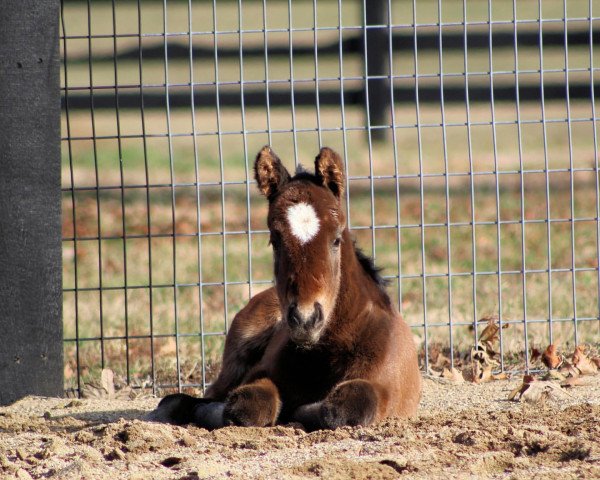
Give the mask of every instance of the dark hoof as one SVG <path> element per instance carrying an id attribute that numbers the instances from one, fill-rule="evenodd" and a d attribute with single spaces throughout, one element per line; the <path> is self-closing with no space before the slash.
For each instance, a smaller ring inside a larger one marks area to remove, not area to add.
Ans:
<path id="1" fill-rule="evenodd" d="M 216 402 L 210 399 L 198 398 L 183 394 L 174 394 L 166 396 L 162 399 L 156 409 L 149 413 L 145 418 L 146 420 L 179 425 L 183 425 L 192 423 L 204 428 L 213 429 L 224 426 L 223 421 L 223 412 L 224 404 L 221 402 Z"/>
<path id="2" fill-rule="evenodd" d="M 317 402 L 311 404 L 303 405 L 296 410 L 292 416 L 293 422 L 299 422 L 307 432 L 312 432 L 323 428 L 321 421 L 321 412 L 322 402 Z"/>
<path id="3" fill-rule="evenodd" d="M 225 426 L 224 417 L 225 402 L 211 402 L 209 403 L 200 403 L 194 408 L 193 415 L 193 423 L 203 428 L 210 430 L 216 429 Z"/>

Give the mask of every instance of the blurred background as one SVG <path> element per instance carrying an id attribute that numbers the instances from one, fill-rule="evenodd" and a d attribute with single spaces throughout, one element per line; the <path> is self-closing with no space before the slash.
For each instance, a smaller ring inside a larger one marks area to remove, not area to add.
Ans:
<path id="1" fill-rule="evenodd" d="M 298 162 L 310 167 L 321 145 L 333 147 L 345 158 L 349 185 L 346 198 L 350 225 L 360 247 L 373 256 L 390 282 L 388 291 L 414 332 L 424 370 L 433 349 L 457 360 L 475 344 L 482 327 L 476 321 L 490 318 L 509 327 L 500 330 L 500 368 L 529 369 L 531 351 L 553 343 L 569 348 L 578 343 L 600 342 L 599 288 L 598 151 L 595 85 L 600 56 L 600 5 L 596 1 L 402 0 L 236 1 L 62 0 L 61 37 L 63 105 L 62 126 L 65 388 L 75 392 L 107 366 L 123 381 L 157 393 L 178 389 L 199 393 L 218 371 L 224 336 L 233 317 L 252 295 L 272 285 L 271 251 L 266 230 L 266 203 L 254 186 L 252 167 L 257 150 L 270 143 L 291 171 Z"/>

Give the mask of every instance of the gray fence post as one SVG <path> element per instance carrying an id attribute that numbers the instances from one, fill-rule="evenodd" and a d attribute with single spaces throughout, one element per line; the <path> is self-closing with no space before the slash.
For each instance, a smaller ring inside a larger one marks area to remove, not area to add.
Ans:
<path id="1" fill-rule="evenodd" d="M 366 40 L 365 56 L 366 72 L 369 77 L 387 75 L 388 71 L 389 52 L 388 41 L 389 32 L 387 28 L 369 28 L 365 30 Z M 368 105 L 366 105 L 369 114 L 370 124 L 375 126 L 388 125 L 390 97 L 389 81 L 385 79 L 370 79 L 365 82 L 368 93 Z M 381 26 L 388 24 L 388 2 L 384 0 L 369 0 L 364 2 L 366 26 L 375 25 Z M 387 129 L 376 129 L 371 131 L 371 138 L 376 141 L 383 141 L 387 136 Z"/>
<path id="2" fill-rule="evenodd" d="M 6 404 L 28 394 L 61 396 L 63 389 L 62 304 L 60 131 L 59 34 L 59 0 L 6 0 L 0 10 L 0 404 Z"/>

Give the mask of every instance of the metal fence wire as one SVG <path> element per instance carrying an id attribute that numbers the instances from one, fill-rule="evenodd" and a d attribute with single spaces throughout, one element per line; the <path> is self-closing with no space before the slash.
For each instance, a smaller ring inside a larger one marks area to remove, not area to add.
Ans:
<path id="1" fill-rule="evenodd" d="M 322 144 L 338 150 L 345 160 L 348 183 L 346 198 L 349 224 L 360 247 L 375 257 L 390 282 L 389 291 L 414 333 L 424 371 L 435 365 L 440 352 L 454 364 L 476 343 L 487 319 L 499 323 L 499 369 L 534 370 L 531 353 L 552 343 L 565 348 L 600 341 L 600 245 L 597 114 L 595 92 L 600 34 L 599 6 L 589 1 L 345 0 L 108 1 L 62 0 L 62 131 L 65 389 L 77 393 L 104 368 L 111 368 L 122 382 L 160 394 L 170 390 L 201 391 L 215 376 L 228 326 L 236 312 L 255 294 L 272 284 L 271 256 L 266 226 L 266 204 L 254 187 L 252 164 L 259 147 L 270 143 L 291 171 L 297 163 L 309 165 Z"/>

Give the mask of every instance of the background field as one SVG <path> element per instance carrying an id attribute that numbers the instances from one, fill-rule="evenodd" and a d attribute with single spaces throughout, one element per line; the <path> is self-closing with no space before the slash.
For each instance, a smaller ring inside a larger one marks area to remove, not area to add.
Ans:
<path id="1" fill-rule="evenodd" d="M 65 110 L 63 117 L 63 207 L 66 388 L 78 388 L 78 371 L 86 382 L 105 365 L 136 385 L 200 387 L 214 375 L 228 323 L 251 295 L 271 285 L 271 254 L 265 227 L 266 205 L 253 186 L 252 164 L 258 148 L 269 142 L 292 171 L 297 161 L 310 166 L 320 145 L 329 145 L 343 154 L 347 165 L 349 220 L 358 244 L 375 258 L 390 280 L 389 290 L 420 342 L 444 346 L 458 357 L 473 345 L 473 321 L 496 314 L 511 326 L 501 332 L 504 361 L 523 367 L 525 350 L 549 344 L 598 343 L 600 338 L 598 264 L 598 166 L 593 105 L 588 101 L 521 102 L 474 102 L 470 105 L 397 103 L 385 143 L 373 143 L 366 132 L 364 109 L 359 106 L 240 108 L 144 109 Z M 267 20 L 269 45 L 289 45 L 290 15 L 294 45 L 336 41 L 340 16 L 337 2 L 293 2 L 291 14 L 287 2 L 255 2 L 226 2 L 193 4 L 191 20 L 186 2 L 168 2 L 165 31 L 162 2 L 143 2 L 140 18 L 136 2 L 97 2 L 87 3 L 64 1 L 63 80 L 67 93 L 93 88 L 94 92 L 139 86 L 173 92 L 192 82 L 239 92 L 241 82 L 288 82 L 292 75 L 298 88 L 319 88 L 360 83 L 365 69 L 358 55 L 316 61 L 312 58 L 275 58 L 247 61 L 218 57 L 219 48 L 264 44 L 263 19 Z M 567 66 L 569 81 L 589 81 L 600 58 L 587 47 L 554 47 L 493 50 L 491 61 L 488 50 L 456 51 L 419 50 L 417 60 L 404 52 L 393 53 L 394 85 L 414 84 L 418 72 L 421 84 L 465 83 L 465 54 L 469 82 L 489 85 L 491 69 L 495 84 L 515 84 L 515 69 L 521 82 L 539 82 L 541 69 L 546 80 L 564 81 Z M 203 45 L 216 49 L 218 61 L 208 58 L 190 61 L 124 60 L 113 61 L 114 54 L 138 46 L 141 39 L 144 48 L 163 43 L 167 30 L 169 45 Z M 441 22 L 462 22 L 465 4 L 470 31 L 487 31 L 490 14 L 487 1 L 443 2 Z M 363 16 L 360 3 L 345 1 L 341 11 L 342 36 L 359 34 Z M 413 3 L 395 0 L 391 5 L 395 31 L 413 33 Z M 589 31 L 590 2 L 568 2 L 568 29 Z M 418 2 L 416 17 L 420 31 L 438 31 L 438 2 Z M 544 31 L 564 30 L 564 2 L 544 1 Z M 517 2 L 518 31 L 539 28 L 538 2 Z M 491 17 L 497 29 L 512 32 L 515 15 L 509 2 L 492 2 Z M 462 31 L 462 26 L 451 23 L 443 31 Z"/>

